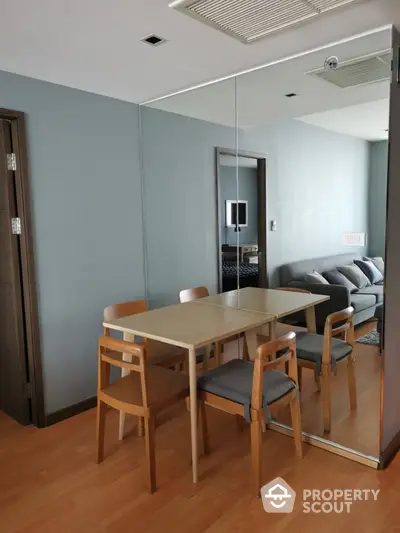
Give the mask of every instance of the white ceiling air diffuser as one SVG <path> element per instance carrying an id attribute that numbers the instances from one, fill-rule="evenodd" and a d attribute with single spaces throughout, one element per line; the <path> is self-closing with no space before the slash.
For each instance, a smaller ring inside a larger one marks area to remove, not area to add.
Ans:
<path id="1" fill-rule="evenodd" d="M 268 36 L 279 31 L 321 16 L 326 13 L 347 5 L 366 0 L 174 0 L 168 5 L 172 8 L 176 9 L 245 43 L 250 43 Z"/>
<path id="2" fill-rule="evenodd" d="M 352 59 L 339 64 L 336 69 L 328 70 L 321 68 L 306 72 L 309 74 L 324 80 L 342 89 L 364 85 L 372 83 L 380 82 L 391 79 L 391 64 L 392 54 L 390 50 L 379 52 L 372 55 Z"/>

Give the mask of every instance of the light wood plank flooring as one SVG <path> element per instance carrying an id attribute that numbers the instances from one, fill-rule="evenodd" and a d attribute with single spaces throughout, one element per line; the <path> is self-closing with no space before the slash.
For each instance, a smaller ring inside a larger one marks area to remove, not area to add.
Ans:
<path id="1" fill-rule="evenodd" d="M 195 486 L 191 482 L 189 416 L 184 407 L 178 407 L 159 420 L 156 439 L 158 480 L 158 492 L 152 496 L 147 493 L 143 440 L 132 431 L 120 445 L 117 441 L 118 415 L 111 412 L 107 420 L 106 461 L 100 465 L 95 464 L 95 411 L 92 410 L 45 429 L 21 427 L 0 412 L 0 532 L 5 533 L 121 533 L 133 531 L 143 533 L 264 533 L 353 532 L 374 533 L 399 531 L 400 515 L 400 456 L 387 471 L 379 472 L 315 448 L 305 445 L 305 458 L 301 460 L 295 457 L 292 439 L 270 431 L 265 434 L 263 447 L 265 483 L 280 475 L 299 493 L 304 489 L 342 488 L 382 489 L 378 502 L 354 502 L 350 514 L 330 515 L 303 514 L 299 502 L 291 515 L 266 515 L 259 499 L 253 496 L 249 448 L 249 430 L 239 433 L 233 416 L 209 410 L 211 446 L 211 455 L 200 460 L 200 482 Z"/>

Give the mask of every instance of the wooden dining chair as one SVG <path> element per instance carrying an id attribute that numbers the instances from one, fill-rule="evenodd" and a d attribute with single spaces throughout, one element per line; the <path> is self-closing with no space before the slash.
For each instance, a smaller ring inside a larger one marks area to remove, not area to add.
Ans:
<path id="1" fill-rule="evenodd" d="M 350 408 L 353 412 L 357 407 L 355 368 L 355 340 L 353 319 L 354 311 L 353 307 L 349 307 L 341 311 L 330 314 L 326 319 L 324 331 L 324 335 L 305 333 L 297 333 L 297 360 L 300 373 L 303 367 L 313 369 L 315 373 L 322 377 L 321 384 L 324 431 L 328 434 L 331 430 L 331 395 L 330 384 L 332 368 L 336 371 L 336 365 L 346 361 L 347 365 Z M 336 337 L 343 336 L 344 340 Z"/>
<path id="2" fill-rule="evenodd" d="M 312 294 L 310 291 L 303 289 L 295 287 L 280 287 L 275 290 L 298 293 L 307 294 Z M 306 328 L 295 326 L 291 324 L 278 323 L 283 330 L 285 325 L 287 328 L 292 329 L 297 334 L 303 331 Z M 314 373 L 314 378 L 316 385 L 317 391 L 320 392 L 321 388 L 320 377 L 316 371 Z M 298 367 L 298 378 L 299 388 L 301 391 L 302 385 L 302 367 Z"/>
<path id="3" fill-rule="evenodd" d="M 215 343 L 213 351 L 211 346 L 207 346 L 198 353 L 197 358 L 197 363 L 202 365 L 202 370 L 207 372 L 210 357 L 213 355 L 215 358 L 216 364 L 218 367 L 221 363 L 221 343 Z M 185 303 L 193 301 L 209 296 L 209 292 L 206 286 L 200 286 L 200 287 L 185 289 L 180 291 L 178 297 L 180 303 Z M 230 342 L 228 340 L 224 342 Z"/>
<path id="4" fill-rule="evenodd" d="M 198 378 L 199 413 L 202 430 L 204 453 L 208 453 L 209 449 L 205 404 L 235 415 L 239 415 L 250 423 L 251 431 L 251 449 L 253 470 L 256 490 L 258 495 L 262 482 L 262 456 L 261 452 L 262 440 L 262 432 L 265 427 L 266 412 L 272 411 L 284 404 L 290 403 L 290 407 L 296 454 L 300 457 L 303 455 L 300 408 L 298 392 L 296 350 L 296 335 L 292 332 L 280 338 L 258 347 L 255 362 L 236 359 L 228 362 L 206 373 Z M 290 369 L 288 374 L 276 369 L 281 363 L 287 361 Z M 281 350 L 286 350 L 280 359 L 270 360 L 272 354 Z"/>
<path id="5" fill-rule="evenodd" d="M 103 336 L 99 338 L 97 412 L 97 462 L 102 463 L 104 456 L 105 425 L 107 406 L 132 414 L 144 419 L 146 458 L 148 477 L 148 489 L 151 494 L 156 491 L 155 434 L 155 417 L 160 411 L 189 396 L 189 385 L 188 376 L 159 366 L 149 364 L 146 356 L 147 344 L 137 344 L 117 339 L 107 336 Z M 130 373 L 110 383 L 110 366 L 118 367 Z M 125 361 L 122 354 L 130 354 L 132 362 Z"/>
<path id="6" fill-rule="evenodd" d="M 132 337 L 131 342 L 146 343 L 146 351 L 149 363 L 167 368 L 174 368 L 179 371 L 187 360 L 187 351 L 181 348 L 169 345 L 149 339 L 139 340 Z M 146 300 L 136 300 L 110 305 L 104 309 L 103 316 L 103 321 L 108 322 L 116 319 L 141 313 L 148 311 L 148 306 Z M 124 435 L 125 419 L 125 413 L 121 411 L 120 415 L 119 432 L 119 439 L 122 440 Z M 142 435 L 143 424 L 140 419 L 138 422 L 138 434 Z M 104 335 L 110 336 L 109 328 L 104 328 Z M 122 376 L 126 375 L 130 371 L 125 369 L 122 372 Z M 129 354 L 125 354 L 125 359 L 129 361 L 131 358 Z"/>

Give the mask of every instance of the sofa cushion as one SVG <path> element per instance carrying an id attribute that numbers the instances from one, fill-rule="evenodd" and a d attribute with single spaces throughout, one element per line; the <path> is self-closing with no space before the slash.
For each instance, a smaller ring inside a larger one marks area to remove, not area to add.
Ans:
<path id="1" fill-rule="evenodd" d="M 374 264 L 378 269 L 382 275 L 383 277 L 384 275 L 384 269 L 385 271 L 384 265 L 384 261 L 382 257 L 366 257 L 363 259 L 367 260 L 372 261 Z"/>
<path id="2" fill-rule="evenodd" d="M 350 304 L 354 309 L 356 313 L 363 310 L 373 306 L 376 304 L 376 296 L 373 294 L 360 294 L 358 292 L 350 295 Z"/>
<path id="3" fill-rule="evenodd" d="M 305 277 L 305 282 L 308 283 L 324 284 L 325 285 L 329 284 L 329 280 L 328 282 L 319 272 L 313 271 L 311 272 L 306 274 Z"/>
<path id="4" fill-rule="evenodd" d="M 352 264 L 354 265 L 339 266 L 337 270 L 343 274 L 359 289 L 369 286 L 371 283 L 367 277 L 356 264 Z"/>
<path id="5" fill-rule="evenodd" d="M 342 285 L 348 288 L 350 292 L 354 292 L 357 291 L 357 287 L 347 278 L 340 272 L 336 269 L 335 269 L 328 272 L 324 272 L 323 274 L 324 278 L 326 278 L 330 284 L 337 285 Z"/>
<path id="6" fill-rule="evenodd" d="M 382 285 L 375 285 L 361 289 L 356 293 L 359 295 L 372 295 L 376 298 L 376 302 L 374 303 L 381 303 L 383 302 L 384 288 Z"/>
<path id="7" fill-rule="evenodd" d="M 348 254 L 342 254 L 309 259 L 290 263 L 281 266 L 279 269 L 280 282 L 281 286 L 288 286 L 293 281 L 304 281 L 305 274 L 314 270 L 320 273 L 334 269 L 341 265 L 345 265 L 353 263 L 355 259 L 362 259 L 360 254 L 350 253 Z"/>
<path id="8" fill-rule="evenodd" d="M 372 284 L 374 284 L 383 281 L 383 276 L 373 262 L 368 260 L 363 261 L 359 260 L 355 260 L 354 262 L 362 271 L 368 278 Z"/>

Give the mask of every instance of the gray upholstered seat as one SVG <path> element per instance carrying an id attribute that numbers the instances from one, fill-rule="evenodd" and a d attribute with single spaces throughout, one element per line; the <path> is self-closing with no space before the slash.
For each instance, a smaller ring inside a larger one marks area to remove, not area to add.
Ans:
<path id="1" fill-rule="evenodd" d="M 250 408 L 253 380 L 253 374 L 254 366 L 252 362 L 235 359 L 207 372 L 198 378 L 197 384 L 200 391 L 205 391 L 235 402 L 244 405 L 245 409 L 245 418 L 250 423 Z M 263 393 L 262 403 L 268 417 L 268 405 L 274 402 L 284 396 L 296 387 L 296 383 L 284 373 L 276 370 L 271 370 L 264 373 Z"/>
<path id="2" fill-rule="evenodd" d="M 297 358 L 307 360 L 316 363 L 318 374 L 321 370 L 322 358 L 324 339 L 324 335 L 313 334 L 305 332 L 296 333 L 296 346 Z M 336 362 L 341 360 L 352 352 L 352 346 L 344 341 L 333 337 L 331 340 L 331 363 L 335 366 Z"/>

